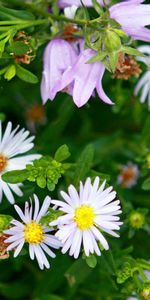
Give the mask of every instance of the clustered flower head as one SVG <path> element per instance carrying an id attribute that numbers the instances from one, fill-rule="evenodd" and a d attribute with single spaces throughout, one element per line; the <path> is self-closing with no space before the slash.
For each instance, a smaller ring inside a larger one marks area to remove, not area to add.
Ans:
<path id="1" fill-rule="evenodd" d="M 32 161 L 41 157 L 41 155 L 37 154 L 33 154 L 25 155 L 25 153 L 32 149 L 34 145 L 33 143 L 34 137 L 34 136 L 29 137 L 29 131 L 27 131 L 23 128 L 24 129 L 18 130 L 19 126 L 12 130 L 12 123 L 8 122 L 4 133 L 2 136 L 2 126 L 0 121 L 0 202 L 2 201 L 3 193 L 10 203 L 13 204 L 15 200 L 12 192 L 13 192 L 18 196 L 22 196 L 23 194 L 20 188 L 23 185 L 19 183 L 17 184 L 13 184 L 7 183 L 2 179 L 2 175 L 6 172 L 14 170 L 19 170 L 24 169 L 26 165 L 32 162 Z"/>
<path id="2" fill-rule="evenodd" d="M 99 187 L 100 178 L 96 177 L 93 183 L 92 183 L 90 178 L 87 178 L 84 184 L 80 181 L 80 188 L 78 193 L 73 185 L 70 185 L 68 189 L 68 194 L 61 190 L 61 194 L 65 201 L 56 200 L 52 200 L 47 196 L 44 201 L 40 210 L 39 198 L 34 194 L 34 210 L 33 207 L 32 200 L 25 203 L 25 207 L 24 214 L 17 204 L 14 207 L 20 218 L 21 222 L 17 220 L 12 220 L 11 223 L 13 226 L 3 232 L 9 237 L 4 240 L 7 245 L 7 251 L 14 250 L 14 257 L 17 257 L 26 242 L 29 246 L 29 254 L 32 261 L 35 257 L 41 269 L 51 267 L 45 255 L 46 252 L 51 257 L 55 257 L 55 255 L 52 251 L 51 248 L 59 249 L 61 246 L 63 255 L 69 250 L 69 255 L 77 259 L 81 251 L 83 249 L 86 256 L 95 253 L 100 257 L 102 249 L 108 250 L 109 246 L 104 234 L 106 233 L 115 237 L 120 237 L 115 231 L 120 229 L 121 224 L 119 215 L 121 214 L 120 201 L 116 200 L 116 192 L 114 191 L 112 186 L 105 188 L 106 180 Z M 46 216 L 51 203 L 54 204 L 56 209 L 58 207 L 63 215 L 59 217 L 54 221 L 50 222 L 49 226 L 43 225 L 42 221 L 42 217 Z M 55 235 L 48 233 L 55 229 L 56 231 Z"/>

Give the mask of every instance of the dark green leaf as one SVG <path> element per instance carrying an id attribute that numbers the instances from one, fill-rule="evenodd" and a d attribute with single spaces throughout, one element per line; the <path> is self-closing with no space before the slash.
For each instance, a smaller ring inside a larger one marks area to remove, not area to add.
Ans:
<path id="1" fill-rule="evenodd" d="M 91 255 L 87 257 L 86 256 L 86 260 L 85 258 L 87 265 L 91 268 L 95 268 L 97 264 L 97 260 L 95 255 Z"/>
<path id="2" fill-rule="evenodd" d="M 29 45 L 24 43 L 20 41 L 15 41 L 17 42 L 14 42 L 10 45 L 7 47 L 7 51 L 8 49 L 9 53 L 12 53 L 16 55 L 20 55 L 24 54 L 28 52 L 30 48 Z"/>
<path id="3" fill-rule="evenodd" d="M 28 170 L 17 170 L 15 171 L 10 171 L 2 175 L 2 179 L 6 182 L 13 183 L 17 183 L 25 181 L 27 178 L 29 173 Z"/>
<path id="4" fill-rule="evenodd" d="M 85 147 L 80 156 L 77 162 L 74 175 L 75 184 L 77 185 L 81 179 L 82 180 L 85 179 L 86 176 L 90 169 L 91 168 L 94 156 L 94 148 L 92 144 L 89 144 L 89 145 Z"/>
<path id="5" fill-rule="evenodd" d="M 16 67 L 16 75 L 22 80 L 26 82 L 34 84 L 38 83 L 38 79 L 37 76 L 32 73 L 28 70 L 17 64 Z"/>

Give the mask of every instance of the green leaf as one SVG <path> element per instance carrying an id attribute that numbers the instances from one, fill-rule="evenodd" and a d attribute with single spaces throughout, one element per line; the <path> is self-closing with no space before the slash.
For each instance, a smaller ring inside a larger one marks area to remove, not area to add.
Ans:
<path id="1" fill-rule="evenodd" d="M 123 52 L 130 55 L 141 56 L 145 57 L 143 56 L 145 56 L 143 53 L 136 49 L 131 47 L 123 46 L 121 48 L 121 52 Z"/>
<path id="2" fill-rule="evenodd" d="M 66 271 L 65 276 L 67 280 L 70 287 L 73 287 L 78 285 L 85 281 L 86 279 L 92 271 L 92 269 L 88 267 L 84 260 L 80 258 L 72 264 L 70 268 Z"/>
<path id="3" fill-rule="evenodd" d="M 99 3 L 95 0 L 92 0 L 93 6 L 97 13 L 99 14 L 103 13 L 103 10 Z"/>
<path id="4" fill-rule="evenodd" d="M 70 154 L 68 146 L 65 144 L 60 147 L 58 149 L 55 154 L 54 158 L 56 161 L 61 162 L 67 159 L 71 154 Z"/>
<path id="5" fill-rule="evenodd" d="M 107 53 L 106 51 L 99 53 L 94 56 L 87 61 L 86 63 L 94 63 L 100 61 L 101 61 L 106 57 Z"/>
<path id="6" fill-rule="evenodd" d="M 8 8 L 1 6 L 0 7 L 0 20 L 14 20 L 19 19 L 28 20 L 32 20 L 34 19 L 34 15 L 31 12 L 22 10 L 16 10 Z"/>
<path id="7" fill-rule="evenodd" d="M 29 172 L 28 170 L 18 170 L 14 171 L 10 171 L 2 175 L 2 179 L 6 182 L 15 184 L 16 183 L 22 182 L 26 180 L 28 176 Z"/>
<path id="8" fill-rule="evenodd" d="M 46 178 L 45 180 L 44 176 L 41 176 L 37 177 L 36 181 L 38 186 L 41 188 L 45 188 L 46 186 Z"/>
<path id="9" fill-rule="evenodd" d="M 5 121 L 6 117 L 7 116 L 3 113 L 0 113 L 0 120 L 1 122 Z"/>
<path id="10" fill-rule="evenodd" d="M 22 80 L 26 82 L 34 84 L 38 83 L 38 77 L 32 73 L 28 70 L 24 68 L 18 64 L 16 66 L 16 75 Z"/>
<path id="11" fill-rule="evenodd" d="M 8 80 L 8 81 L 12 79 L 16 74 L 16 69 L 15 65 L 10 65 L 7 69 L 4 75 L 4 78 Z"/>
<path id="12" fill-rule="evenodd" d="M 75 180 L 75 184 L 76 186 L 79 182 L 81 180 L 85 179 L 85 177 L 89 171 L 92 165 L 93 160 L 94 156 L 94 148 L 92 144 L 89 144 L 89 145 L 85 147 L 80 156 L 77 162 L 74 175 Z"/>
<path id="13" fill-rule="evenodd" d="M 30 49 L 29 45 L 24 43 L 20 41 L 15 41 L 17 42 L 10 43 L 12 44 L 8 46 L 7 49 L 9 52 L 10 53 L 12 53 L 16 55 L 21 55 L 27 53 Z"/>
<path id="14" fill-rule="evenodd" d="M 145 190 L 150 190 L 150 177 L 149 177 L 143 182 L 142 187 L 142 189 Z"/>
<path id="15" fill-rule="evenodd" d="M 97 264 L 97 259 L 95 255 L 91 255 L 87 257 L 86 256 L 86 260 L 85 258 L 87 265 L 91 268 L 95 268 Z"/>
<path id="16" fill-rule="evenodd" d="M 115 52 L 111 52 L 113 53 L 109 53 L 109 60 L 111 71 L 114 73 L 116 69 L 118 61 L 119 55 L 119 53 Z"/>
<path id="17" fill-rule="evenodd" d="M 50 223 L 55 220 L 59 217 L 63 215 L 63 212 L 62 212 L 58 210 L 54 210 L 50 208 L 49 207 L 48 212 L 45 216 L 42 217 L 40 223 L 46 226 L 49 226 L 49 222 Z"/>
<path id="18" fill-rule="evenodd" d="M 2 231 L 8 228 L 10 223 L 13 218 L 12 217 L 8 215 L 4 215 L 0 214 L 0 232 L 4 232 Z"/>

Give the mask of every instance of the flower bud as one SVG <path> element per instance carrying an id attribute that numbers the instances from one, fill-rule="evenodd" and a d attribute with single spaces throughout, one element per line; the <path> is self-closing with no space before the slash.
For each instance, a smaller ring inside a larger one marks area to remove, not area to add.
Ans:
<path id="1" fill-rule="evenodd" d="M 111 52 L 119 50 L 121 47 L 121 41 L 119 35 L 113 31 L 108 30 L 107 32 L 106 30 L 106 34 L 104 40 L 104 44 L 107 51 Z"/>
<path id="2" fill-rule="evenodd" d="M 142 228 L 143 224 L 144 226 L 145 221 L 145 217 L 142 213 L 137 211 L 133 211 L 130 215 L 129 217 L 129 221 L 131 226 L 132 227 L 136 229 Z"/>

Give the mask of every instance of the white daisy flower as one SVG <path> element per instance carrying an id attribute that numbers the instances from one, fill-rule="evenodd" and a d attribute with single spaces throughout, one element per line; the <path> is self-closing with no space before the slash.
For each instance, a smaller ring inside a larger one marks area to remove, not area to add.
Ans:
<path id="1" fill-rule="evenodd" d="M 105 185 L 106 181 L 105 180 L 99 188 L 100 178 L 96 177 L 93 184 L 91 183 L 91 179 L 88 177 L 84 185 L 80 181 L 80 187 L 79 194 L 73 185 L 70 185 L 68 189 L 68 194 L 62 191 L 61 190 L 61 194 L 65 201 L 52 200 L 52 203 L 60 207 L 60 210 L 66 213 L 55 221 L 51 222 L 50 226 L 57 225 L 59 230 L 56 233 L 56 237 L 61 241 L 63 245 L 62 249 L 62 253 L 66 253 L 70 248 L 69 255 L 74 256 L 74 258 L 78 258 L 82 244 L 83 244 L 84 251 L 87 256 L 94 253 L 94 251 L 97 255 L 101 255 L 101 253 L 97 243 L 100 243 L 106 251 L 110 248 L 103 234 L 105 232 L 116 237 L 119 237 L 113 230 L 119 230 L 122 223 L 123 222 L 119 222 L 120 217 L 116 216 L 121 213 L 119 200 L 113 201 L 116 197 L 116 193 L 113 189 L 113 187 L 109 187 L 105 189 Z"/>
<path id="2" fill-rule="evenodd" d="M 30 207 L 28 202 L 25 203 L 25 209 L 23 214 L 22 210 L 16 205 L 14 205 L 15 209 L 23 223 L 16 220 L 12 220 L 11 222 L 14 226 L 9 229 L 4 231 L 4 233 L 10 235 L 4 242 L 11 244 L 7 247 L 7 251 L 15 249 L 14 253 L 14 257 L 17 257 L 26 242 L 29 244 L 29 254 L 31 259 L 33 260 L 36 258 L 39 265 L 40 269 L 44 269 L 44 267 L 49 268 L 51 267 L 48 261 L 44 252 L 46 252 L 50 257 L 55 258 L 55 255 L 49 247 L 57 249 L 60 247 L 60 243 L 54 235 L 46 234 L 52 230 L 43 226 L 40 222 L 41 218 L 46 215 L 50 204 L 51 199 L 47 196 L 44 201 L 42 205 L 41 209 L 39 209 L 39 201 L 38 197 L 34 194 L 35 207 L 33 213 L 33 209 L 32 200 Z"/>
<path id="3" fill-rule="evenodd" d="M 12 123 L 8 122 L 4 133 L 2 137 L 2 130 L 1 121 L 0 124 L 0 202 L 2 201 L 3 193 L 10 203 L 13 204 L 15 200 L 12 191 L 19 196 L 22 196 L 23 194 L 20 188 L 23 184 L 13 184 L 7 183 L 3 181 L 1 176 L 6 172 L 14 170 L 19 170 L 24 169 L 26 165 L 32 162 L 32 161 L 41 157 L 41 155 L 34 154 L 32 155 L 21 155 L 33 148 L 34 144 L 33 145 L 34 136 L 29 137 L 29 131 L 26 131 L 24 128 L 18 131 L 19 127 L 18 125 L 13 131 L 12 128 Z"/>
<path id="4" fill-rule="evenodd" d="M 134 93 L 137 97 L 137 95 L 141 89 L 141 94 L 140 99 L 141 103 L 144 103 L 148 98 L 148 102 L 149 108 L 150 110 L 150 46 L 146 45 L 144 45 L 139 47 L 138 46 L 138 50 L 147 55 L 144 56 L 146 57 L 137 57 L 137 60 L 142 62 L 147 66 L 147 70 L 144 74 L 140 79 L 137 84 L 134 91 Z"/>

